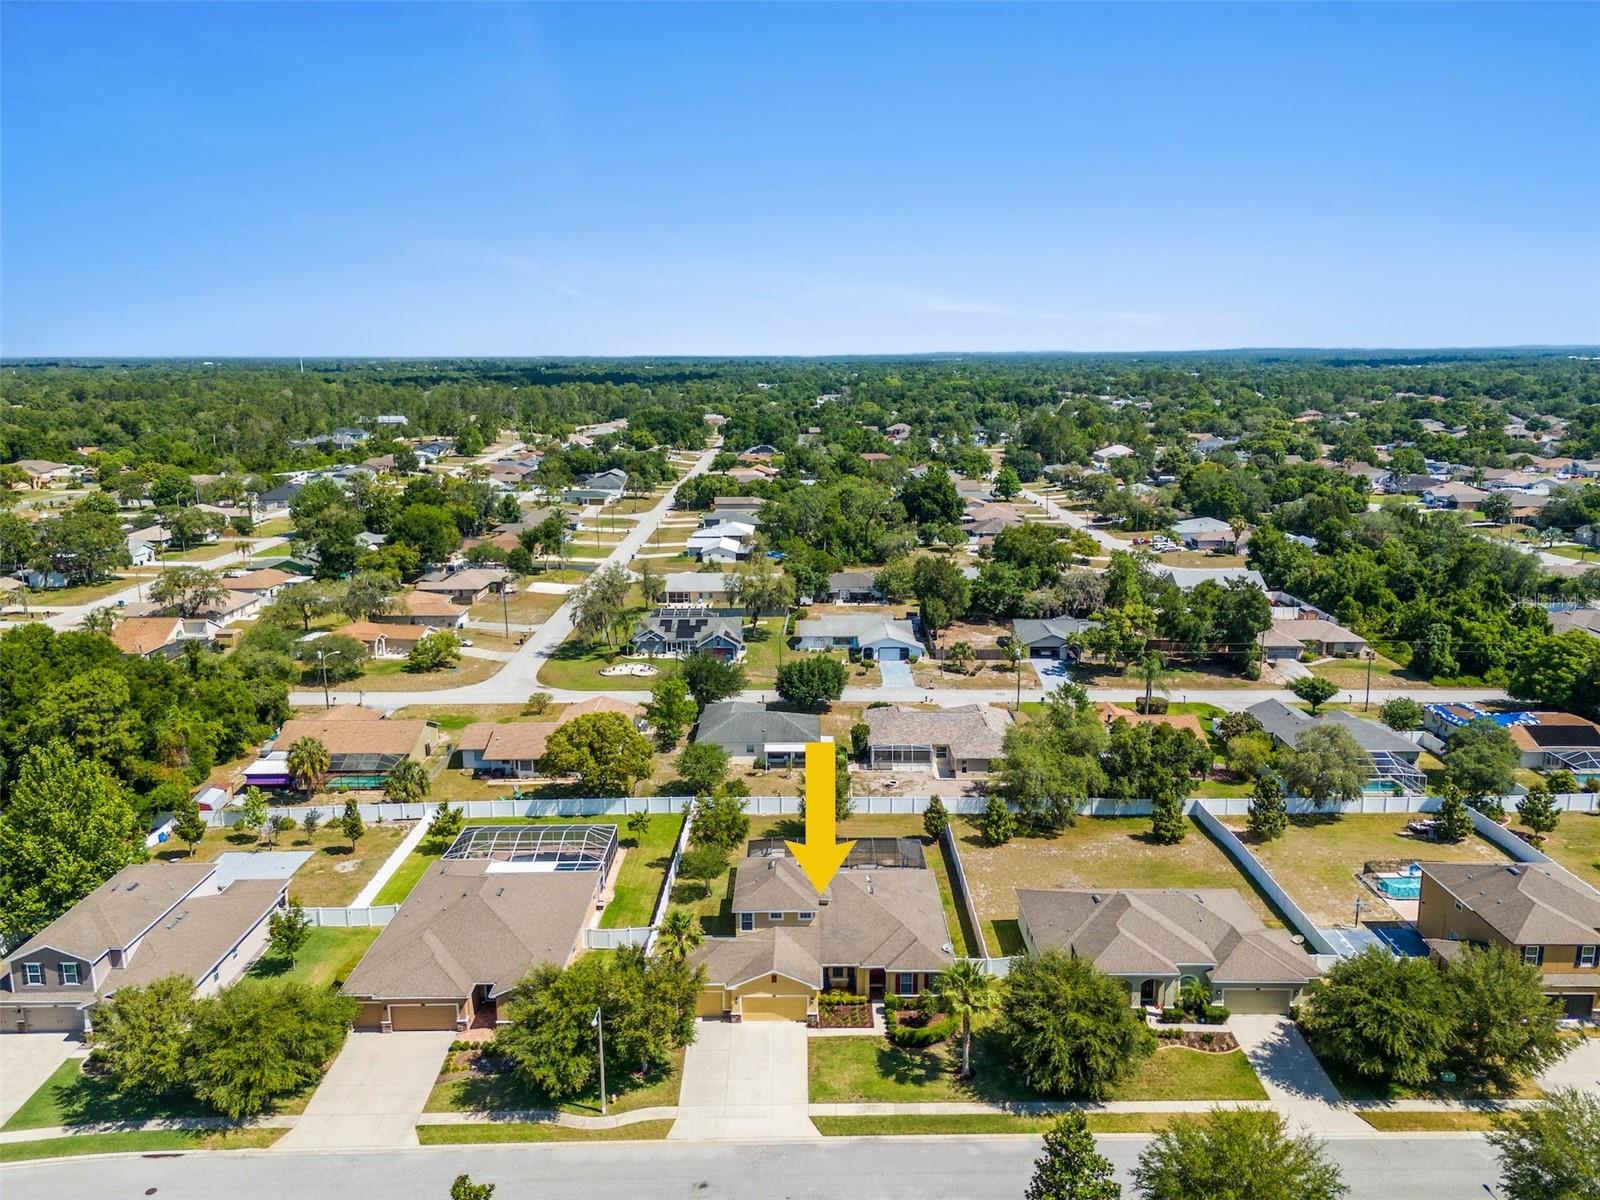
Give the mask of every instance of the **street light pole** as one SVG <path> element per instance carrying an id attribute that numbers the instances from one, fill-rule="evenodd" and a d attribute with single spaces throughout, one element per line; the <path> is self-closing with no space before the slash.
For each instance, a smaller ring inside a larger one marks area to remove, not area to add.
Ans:
<path id="1" fill-rule="evenodd" d="M 1370 697 L 1372 669 L 1375 658 L 1375 652 L 1370 647 L 1365 650 L 1365 655 L 1367 659 L 1366 688 L 1366 694 L 1364 704 L 1364 711 L 1370 711 Z"/>
<path id="2" fill-rule="evenodd" d="M 326 672 L 325 651 L 318 650 L 316 655 L 325 696 L 325 709 L 331 709 L 331 700 Z"/>
<path id="3" fill-rule="evenodd" d="M 507 590 L 506 582 L 502 581 L 500 587 L 500 592 L 502 599 L 504 634 L 507 640 L 509 640 L 509 628 Z"/>
<path id="4" fill-rule="evenodd" d="M 603 1023 L 602 1010 L 597 1006 L 591 1025 L 597 1029 L 599 1061 L 599 1076 L 601 1115 L 607 1115 L 607 1099 L 604 1062 Z"/>

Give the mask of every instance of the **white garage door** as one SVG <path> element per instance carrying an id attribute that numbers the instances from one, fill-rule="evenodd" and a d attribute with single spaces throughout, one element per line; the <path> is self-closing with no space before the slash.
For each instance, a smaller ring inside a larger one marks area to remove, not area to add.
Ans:
<path id="1" fill-rule="evenodd" d="M 1244 1014 L 1287 1014 L 1290 1007 L 1290 991 L 1286 989 L 1263 988 L 1259 989 L 1226 989 L 1223 994 L 1223 1005 L 1233 1013 Z"/>

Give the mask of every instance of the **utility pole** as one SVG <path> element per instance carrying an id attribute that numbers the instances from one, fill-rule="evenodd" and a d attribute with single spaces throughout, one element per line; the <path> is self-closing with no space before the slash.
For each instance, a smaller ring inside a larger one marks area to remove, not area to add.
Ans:
<path id="1" fill-rule="evenodd" d="M 325 709 L 331 709 L 331 700 L 326 672 L 325 651 L 318 650 L 316 655 L 325 696 Z"/>
<path id="2" fill-rule="evenodd" d="M 500 586 L 500 593 L 502 597 L 504 634 L 509 641 L 509 626 L 507 592 L 507 585 L 506 581 L 502 580 Z"/>
<path id="3" fill-rule="evenodd" d="M 1375 658 L 1375 652 L 1369 646 L 1365 651 L 1365 656 L 1367 660 L 1366 687 L 1366 693 L 1363 712 L 1370 710 L 1370 696 L 1372 671 Z"/>
<path id="4" fill-rule="evenodd" d="M 607 1096 L 605 1079 L 603 1031 L 603 1021 L 602 1010 L 597 1006 L 591 1025 L 597 1029 L 599 1062 L 599 1076 L 601 1115 L 607 1115 Z"/>

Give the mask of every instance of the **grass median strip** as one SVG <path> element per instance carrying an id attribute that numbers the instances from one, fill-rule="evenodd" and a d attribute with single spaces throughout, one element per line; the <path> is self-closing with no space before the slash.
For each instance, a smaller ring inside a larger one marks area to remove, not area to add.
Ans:
<path id="1" fill-rule="evenodd" d="M 610 1141 L 664 1139 L 674 1123 L 671 1119 L 645 1121 L 606 1129 L 582 1129 L 550 1123 L 513 1122 L 460 1125 L 418 1125 L 415 1132 L 421 1145 Z"/>
<path id="2" fill-rule="evenodd" d="M 26 1142 L 0 1144 L 0 1164 L 40 1159 L 104 1154 L 164 1151 L 263 1149 L 272 1146 L 287 1130 L 276 1128 L 252 1128 L 215 1131 L 171 1130 L 134 1131 L 59 1137 Z"/>
<path id="3" fill-rule="evenodd" d="M 1492 1118 L 1490 1113 L 1471 1111 L 1358 1111 L 1360 1118 L 1379 1132 L 1420 1132 L 1484 1131 L 1492 1128 Z"/>
<path id="4" fill-rule="evenodd" d="M 973 1114 L 813 1117 L 812 1122 L 823 1136 L 1010 1135 L 1041 1135 L 1054 1125 L 1056 1116 L 1024 1116 L 998 1114 Z M 1093 1133 L 1144 1133 L 1160 1131 L 1179 1114 L 1157 1113 L 1108 1113 L 1090 1112 L 1085 1114 L 1089 1128 Z"/>

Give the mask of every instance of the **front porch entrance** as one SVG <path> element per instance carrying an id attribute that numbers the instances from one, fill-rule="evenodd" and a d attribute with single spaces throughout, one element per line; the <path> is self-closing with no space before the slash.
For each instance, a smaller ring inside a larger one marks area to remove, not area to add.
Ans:
<path id="1" fill-rule="evenodd" d="M 881 1001 L 885 998 L 886 986 L 885 970 L 881 968 L 870 968 L 868 975 L 869 982 L 868 993 L 869 1000 L 875 1002 Z"/>

